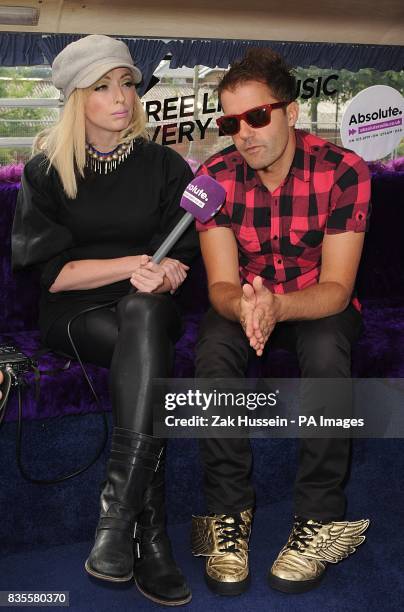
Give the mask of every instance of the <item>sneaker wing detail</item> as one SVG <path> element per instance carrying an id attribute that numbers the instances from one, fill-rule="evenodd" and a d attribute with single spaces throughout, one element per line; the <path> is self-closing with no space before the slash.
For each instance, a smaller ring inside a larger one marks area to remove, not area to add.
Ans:
<path id="1" fill-rule="evenodd" d="M 323 525 L 316 535 L 306 545 L 304 550 L 298 551 L 304 556 L 321 561 L 325 561 L 331 563 L 336 563 L 344 559 L 355 552 L 357 547 L 365 541 L 365 536 L 362 535 L 369 526 L 369 519 L 365 519 L 353 522 L 333 522 Z"/>
<path id="2" fill-rule="evenodd" d="M 250 535 L 252 516 L 252 509 L 248 509 L 238 514 L 231 515 L 223 514 L 219 514 L 208 516 L 193 516 L 192 520 L 191 541 L 192 553 L 197 556 L 222 556 L 229 553 L 236 553 L 242 551 L 248 551 L 248 543 Z"/>
<path id="3" fill-rule="evenodd" d="M 193 555 L 198 556 L 207 556 L 221 554 L 217 549 L 214 536 L 214 531 L 212 523 L 212 517 L 204 516 L 192 516 L 191 541 L 191 546 Z"/>

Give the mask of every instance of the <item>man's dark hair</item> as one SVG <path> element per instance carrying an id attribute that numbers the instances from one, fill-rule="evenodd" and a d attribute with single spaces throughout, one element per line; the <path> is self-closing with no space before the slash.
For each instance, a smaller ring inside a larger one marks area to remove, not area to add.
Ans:
<path id="1" fill-rule="evenodd" d="M 260 48 L 255 47 L 248 50 L 244 58 L 233 63 L 228 71 L 223 77 L 219 83 L 217 88 L 219 99 L 224 90 L 233 90 L 240 84 L 250 81 L 257 81 L 261 82 L 267 86 L 277 100 L 289 103 L 296 99 L 296 81 L 295 77 L 291 72 L 291 68 L 285 61 L 281 55 L 269 48 Z"/>

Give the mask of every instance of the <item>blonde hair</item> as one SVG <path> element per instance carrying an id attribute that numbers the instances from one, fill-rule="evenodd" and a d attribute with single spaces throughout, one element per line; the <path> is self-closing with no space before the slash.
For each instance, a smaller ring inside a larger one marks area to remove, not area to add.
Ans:
<path id="1" fill-rule="evenodd" d="M 61 116 L 55 125 L 40 132 L 36 137 L 33 144 L 33 154 L 44 153 L 49 161 L 47 171 L 49 172 L 51 166 L 55 167 L 60 177 L 64 190 L 69 198 L 74 199 L 77 195 L 77 181 L 78 175 L 83 177 L 86 160 L 85 107 L 85 102 L 90 92 L 94 90 L 94 84 L 90 87 L 81 89 L 75 89 L 70 96 L 65 105 Z M 146 127 L 146 116 L 139 97 L 136 92 L 133 109 L 132 120 L 128 127 L 120 133 L 118 144 L 129 142 L 138 137 L 148 138 Z"/>

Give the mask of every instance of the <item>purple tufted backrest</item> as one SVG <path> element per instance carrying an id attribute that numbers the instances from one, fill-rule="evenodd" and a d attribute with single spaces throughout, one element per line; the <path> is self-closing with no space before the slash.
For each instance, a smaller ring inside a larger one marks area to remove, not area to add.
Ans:
<path id="1" fill-rule="evenodd" d="M 11 271 L 11 230 L 19 184 L 18 182 L 0 182 L 0 332 L 37 329 L 39 288 L 34 271 L 24 271 L 14 276 Z"/>
<path id="2" fill-rule="evenodd" d="M 364 251 L 359 271 L 357 284 L 360 299 L 371 298 L 389 299 L 404 298 L 404 172 L 386 172 L 375 174 L 372 181 L 372 194 L 373 208 L 369 232 L 366 237 Z M 19 185 L 17 171 L 12 180 L 4 181 L 5 175 L 3 170 L 0 174 L 0 332 L 6 332 L 37 329 L 39 287 L 35 272 L 31 271 L 20 272 L 13 277 L 10 267 L 10 236 L 13 217 Z M 188 313 L 198 315 L 207 307 L 206 286 L 203 268 L 200 261 L 194 266 L 190 280 L 179 299 Z"/>

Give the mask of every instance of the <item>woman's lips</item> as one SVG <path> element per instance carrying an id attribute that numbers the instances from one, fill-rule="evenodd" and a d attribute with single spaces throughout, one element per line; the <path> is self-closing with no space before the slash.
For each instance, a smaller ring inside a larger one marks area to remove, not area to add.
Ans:
<path id="1" fill-rule="evenodd" d="M 128 111 L 119 111 L 121 112 L 117 112 L 113 113 L 113 116 L 118 117 L 126 117 L 128 115 Z"/>

